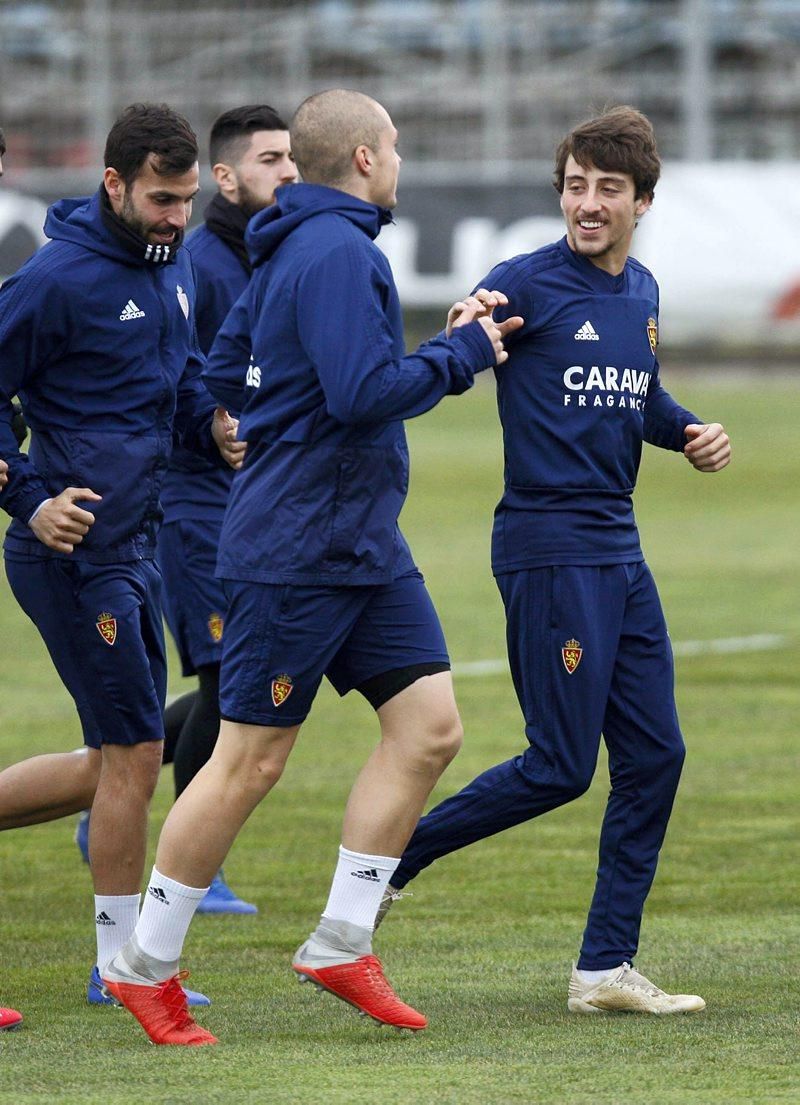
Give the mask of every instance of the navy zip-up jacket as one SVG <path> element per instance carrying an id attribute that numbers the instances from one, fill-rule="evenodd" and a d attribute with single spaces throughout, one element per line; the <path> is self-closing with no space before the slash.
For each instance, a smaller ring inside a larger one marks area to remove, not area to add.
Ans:
<path id="1" fill-rule="evenodd" d="M 98 192 L 91 198 L 62 200 L 50 208 L 44 228 L 51 240 L 0 288 L 0 455 L 9 462 L 9 483 L 0 495 L 0 504 L 13 518 L 4 543 L 7 557 L 69 557 L 94 563 L 112 563 L 152 557 L 161 513 L 159 493 L 172 448 L 173 435 L 212 457 L 219 455 L 210 433 L 214 403 L 198 377 L 203 362 L 196 343 L 193 312 L 194 286 L 190 258 L 180 250 L 171 264 L 155 264 L 135 258 L 104 225 Z M 26 524 L 38 506 L 70 486 L 89 487 L 103 498 L 87 505 L 97 520 L 71 554 L 58 553 L 41 543 Z M 20 395 L 32 434 L 29 456 L 20 453 L 11 429 L 11 398 Z"/>
<path id="2" fill-rule="evenodd" d="M 231 311 L 209 355 L 204 379 L 215 398 L 241 413 L 239 436 L 249 443 L 245 464 L 233 482 L 219 549 L 218 572 L 223 578 L 309 585 L 362 585 L 388 582 L 414 567 L 411 555 L 397 524 L 408 485 L 408 455 L 402 419 L 422 414 L 447 394 L 458 394 L 471 386 L 474 373 L 495 363 L 492 343 L 478 322 L 455 330 L 449 340 L 440 336 L 404 357 L 401 309 L 389 264 L 374 242 L 390 212 L 343 192 L 318 185 L 296 184 L 278 190 L 276 203 L 251 219 L 246 238 L 255 269 L 247 290 Z"/>
<path id="3" fill-rule="evenodd" d="M 247 286 L 250 274 L 231 248 L 204 224 L 187 237 L 184 247 L 191 256 L 196 276 L 195 318 L 200 351 L 206 356 L 230 308 Z M 222 522 L 234 471 L 228 467 L 224 469 L 178 443 L 174 449 L 163 485 L 161 497 L 165 523 L 185 520 Z"/>
<path id="4" fill-rule="evenodd" d="M 703 421 L 679 405 L 660 384 L 656 352 L 658 329 L 658 286 L 648 269 L 630 257 L 620 275 L 612 276 L 572 250 L 565 239 L 497 265 L 480 285 L 505 292 L 510 303 L 494 316 L 522 315 L 525 325 L 507 338 L 508 360 L 496 370 L 505 455 L 505 491 L 496 511 L 493 538 L 493 566 L 495 573 L 556 564 L 614 564 L 640 561 L 642 554 L 631 498 L 636 483 L 643 441 L 679 452 L 685 444 L 685 426 Z"/>

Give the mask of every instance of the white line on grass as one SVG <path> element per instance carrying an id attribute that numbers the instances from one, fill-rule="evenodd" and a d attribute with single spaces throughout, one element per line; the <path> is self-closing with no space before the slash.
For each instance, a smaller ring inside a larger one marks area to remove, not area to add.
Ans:
<path id="1" fill-rule="evenodd" d="M 721 638 L 706 640 L 692 640 L 673 642 L 673 652 L 676 657 L 683 657 L 710 654 L 723 654 L 766 651 L 780 648 L 787 644 L 788 638 L 783 635 L 765 633 L 739 637 Z M 508 671 L 508 663 L 506 659 L 490 659 L 470 662 L 457 662 L 452 665 L 453 674 L 460 677 L 479 677 L 504 673 Z M 166 704 L 169 705 L 182 695 L 172 694 L 167 696 Z"/>
<path id="2" fill-rule="evenodd" d="M 782 648 L 787 642 L 787 637 L 776 634 L 755 634 L 757 635 L 703 640 L 692 640 L 673 642 L 673 652 L 676 657 L 682 657 L 712 654 L 723 654 L 764 651 Z M 479 661 L 456 663 L 452 665 L 453 674 L 462 677 L 476 677 L 499 674 L 508 671 L 507 659 L 489 659 Z"/>

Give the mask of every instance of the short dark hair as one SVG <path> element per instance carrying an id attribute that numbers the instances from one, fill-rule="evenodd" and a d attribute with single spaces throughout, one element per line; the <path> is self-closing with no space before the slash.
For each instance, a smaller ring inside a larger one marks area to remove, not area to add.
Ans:
<path id="1" fill-rule="evenodd" d="M 7 149 L 6 144 L 5 137 L 2 128 L 0 128 L 0 156 L 5 154 Z"/>
<path id="2" fill-rule="evenodd" d="M 189 171 L 198 159 L 198 139 L 187 119 L 165 104 L 135 103 L 126 108 L 117 119 L 107 137 L 104 158 L 104 166 L 114 168 L 126 185 L 130 185 L 148 159 L 153 155 L 152 167 L 158 175 L 178 175 Z"/>
<path id="3" fill-rule="evenodd" d="M 271 106 L 263 105 L 247 105 L 227 111 L 218 117 L 211 128 L 209 146 L 210 163 L 212 167 L 219 162 L 234 163 L 243 155 L 248 144 L 245 140 L 257 131 L 289 131 L 288 125 Z"/>
<path id="4" fill-rule="evenodd" d="M 629 105 L 621 105 L 604 111 L 574 128 L 560 143 L 556 151 L 553 183 L 559 194 L 563 193 L 566 162 L 570 154 L 583 169 L 590 164 L 604 171 L 627 173 L 633 178 L 636 200 L 646 195 L 652 199 L 660 173 L 661 165 L 652 124 L 644 114 Z"/>

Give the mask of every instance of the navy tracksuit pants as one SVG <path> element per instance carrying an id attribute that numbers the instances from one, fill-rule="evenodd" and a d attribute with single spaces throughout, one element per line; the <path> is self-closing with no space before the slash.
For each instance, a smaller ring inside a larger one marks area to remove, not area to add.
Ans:
<path id="1" fill-rule="evenodd" d="M 597 879 L 578 964 L 582 969 L 606 969 L 634 960 L 645 899 L 652 884 L 685 755 L 674 702 L 672 652 L 656 587 L 646 564 L 640 563 L 609 566 L 558 566 L 517 571 L 497 577 L 507 615 L 507 641 L 513 679 L 525 719 L 529 746 L 523 754 L 487 770 L 454 796 L 445 800 L 420 820 L 391 883 L 399 889 L 439 857 L 567 803 L 587 791 L 595 771 L 601 733 L 608 748 L 611 788 L 600 837 Z"/>

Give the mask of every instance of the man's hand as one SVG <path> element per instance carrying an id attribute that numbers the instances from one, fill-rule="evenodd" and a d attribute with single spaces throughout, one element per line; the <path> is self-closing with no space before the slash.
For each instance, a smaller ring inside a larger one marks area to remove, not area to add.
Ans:
<path id="1" fill-rule="evenodd" d="M 71 553 L 76 545 L 80 544 L 95 520 L 95 516 L 75 504 L 79 501 L 99 502 L 102 496 L 87 488 L 68 487 L 59 495 L 44 502 L 28 524 L 36 536 L 42 543 L 58 552 Z"/>
<path id="2" fill-rule="evenodd" d="M 453 304 L 448 313 L 446 327 L 446 336 L 449 337 L 456 326 L 464 325 L 478 318 L 485 316 L 491 317 L 494 307 L 507 305 L 508 300 L 504 293 L 481 288 L 471 295 Z"/>
<path id="3" fill-rule="evenodd" d="M 691 424 L 686 426 L 685 435 L 688 440 L 683 453 L 696 470 L 703 472 L 716 472 L 727 466 L 730 460 L 731 450 L 729 438 L 722 425 L 714 422 L 714 424 Z"/>
<path id="4" fill-rule="evenodd" d="M 212 436 L 222 456 L 231 467 L 238 470 L 242 467 L 247 446 L 247 442 L 241 442 L 236 439 L 239 422 L 234 418 L 222 407 L 216 407 L 212 423 Z"/>
<path id="5" fill-rule="evenodd" d="M 496 307 L 506 305 L 508 300 L 504 293 L 480 288 L 472 295 L 454 304 L 448 313 L 446 333 L 449 337 L 453 330 L 477 320 L 485 330 L 494 347 L 495 353 L 495 365 L 500 365 L 509 357 L 504 348 L 503 341 L 506 336 L 523 325 L 524 321 L 520 316 L 514 316 L 501 323 L 496 323 L 492 317 L 492 312 Z"/>
<path id="6" fill-rule="evenodd" d="M 8 475 L 7 477 L 8 468 L 7 464 L 4 460 L 0 460 L 0 490 L 5 487 L 8 481 Z"/>

